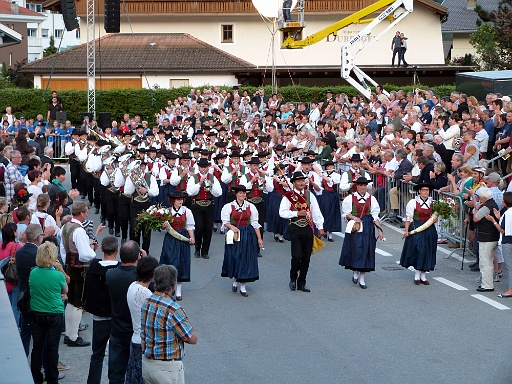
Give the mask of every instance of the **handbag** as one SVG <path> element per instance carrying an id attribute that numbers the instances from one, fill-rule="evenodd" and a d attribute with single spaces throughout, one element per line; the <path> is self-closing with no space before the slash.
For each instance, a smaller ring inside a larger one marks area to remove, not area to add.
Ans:
<path id="1" fill-rule="evenodd" d="M 17 306 L 17 307 L 21 314 L 25 316 L 25 317 L 29 317 L 30 316 L 32 311 L 31 312 L 30 300 L 31 298 L 29 289 L 20 292 L 18 297 Z"/>
<path id="2" fill-rule="evenodd" d="M 16 247 L 16 243 L 11 246 L 10 260 L 3 266 L 1 271 L 4 276 L 4 280 L 15 285 L 18 283 L 18 276 L 16 268 L 15 257 Z"/>

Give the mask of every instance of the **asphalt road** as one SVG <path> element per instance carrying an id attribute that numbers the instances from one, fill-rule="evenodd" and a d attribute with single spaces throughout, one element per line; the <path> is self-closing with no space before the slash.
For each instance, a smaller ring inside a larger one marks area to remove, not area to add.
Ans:
<path id="1" fill-rule="evenodd" d="M 209 260 L 192 258 L 191 282 L 184 284 L 182 305 L 199 336 L 197 345 L 186 345 L 185 374 L 187 383 L 338 383 L 343 382 L 366 383 L 511 383 L 510 330 L 512 299 L 498 299 L 497 294 L 506 289 L 506 270 L 501 282 L 495 284 L 496 292 L 481 294 L 476 293 L 478 274 L 466 267 L 461 271 L 460 256 L 445 258 L 449 252 L 446 246 L 438 251 L 436 270 L 427 275 L 431 285 L 413 285 L 414 272 L 398 266 L 403 240 L 398 228 L 384 225 L 387 242 L 378 242 L 375 272 L 366 275 L 367 291 L 351 283 L 351 272 L 337 265 L 344 238 L 338 236 L 319 253 L 313 255 L 308 276 L 309 293 L 291 291 L 288 287 L 290 259 L 290 243 L 279 244 L 265 234 L 263 257 L 259 259 L 260 280 L 248 285 L 249 298 L 231 292 L 231 281 L 220 276 L 223 254 L 223 236 L 214 233 Z M 72 366 L 61 383 L 86 383 L 91 348 L 71 348 L 61 344 L 60 360 Z M 150 254 L 159 258 L 164 233 L 153 233 Z M 84 340 L 91 340 L 91 329 L 81 332 Z M 83 320 L 92 326 L 92 317 L 86 314 Z M 107 384 L 107 356 L 103 376 Z M 100 220 L 91 212 L 96 224 Z"/>

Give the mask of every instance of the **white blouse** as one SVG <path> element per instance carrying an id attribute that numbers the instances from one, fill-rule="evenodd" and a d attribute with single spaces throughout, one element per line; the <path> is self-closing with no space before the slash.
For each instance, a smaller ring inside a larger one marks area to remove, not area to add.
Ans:
<path id="1" fill-rule="evenodd" d="M 221 211 L 221 219 L 224 225 L 230 223 L 231 223 L 230 216 L 231 216 L 232 208 L 233 207 L 238 210 L 245 211 L 249 205 L 251 214 L 250 217 L 250 224 L 255 228 L 259 228 L 262 226 L 258 222 L 259 217 L 258 212 L 255 206 L 251 203 L 244 199 L 244 203 L 240 207 L 238 204 L 235 199 L 235 201 L 225 204 Z"/>

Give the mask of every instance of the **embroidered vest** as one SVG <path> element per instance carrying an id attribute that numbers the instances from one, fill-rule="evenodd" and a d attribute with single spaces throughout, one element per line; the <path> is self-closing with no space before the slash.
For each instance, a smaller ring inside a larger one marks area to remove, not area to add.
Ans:
<path id="1" fill-rule="evenodd" d="M 250 221 L 251 212 L 249 204 L 247 207 L 244 211 L 237 211 L 235 206 L 232 203 L 231 208 L 230 223 L 238 227 L 244 227 L 248 225 Z"/>
<path id="2" fill-rule="evenodd" d="M 359 202 L 358 199 L 355 194 L 352 194 L 352 210 L 351 214 L 354 216 L 360 217 L 370 215 L 371 209 L 371 196 L 369 196 L 365 203 Z"/>
<path id="3" fill-rule="evenodd" d="M 72 234 L 73 236 L 74 231 L 80 227 L 80 225 L 76 223 L 69 222 L 63 226 L 61 239 L 63 243 L 64 248 L 66 252 L 66 260 L 65 265 L 72 267 L 81 267 L 85 264 L 79 261 L 79 256 L 78 251 L 76 245 L 72 239 Z"/>
<path id="4" fill-rule="evenodd" d="M 176 186 L 176 190 L 182 191 L 186 191 L 188 181 L 188 177 L 181 179 L 180 183 Z M 178 167 L 178 176 L 182 177 L 181 176 L 183 173 L 183 167 L 179 166 L 181 167 Z"/>
<path id="5" fill-rule="evenodd" d="M 428 208 L 422 208 L 419 203 L 420 202 L 416 201 L 416 205 L 413 216 L 413 219 L 417 221 L 427 221 L 431 216 L 433 212 L 432 207 Z"/>
<path id="6" fill-rule="evenodd" d="M 353 183 L 355 179 L 356 173 L 353 172 L 350 168 L 347 172 L 349 183 Z M 366 176 L 366 172 L 363 170 L 361 170 L 360 177 L 363 177 L 367 178 Z M 357 186 L 355 183 L 352 187 L 352 192 L 356 192 L 357 190 Z"/>
<path id="7" fill-rule="evenodd" d="M 211 183 L 209 188 L 208 189 L 201 185 L 200 188 L 199 192 L 196 196 L 196 200 L 208 200 L 212 199 L 212 196 L 210 192 L 212 185 L 213 187 L 214 181 L 214 177 L 211 173 L 208 176 L 208 181 Z M 194 175 L 194 179 L 196 184 L 199 184 L 201 176 L 199 173 Z"/>
<path id="8" fill-rule="evenodd" d="M 182 230 L 186 228 L 186 211 L 180 216 L 173 216 L 173 220 L 171 224 L 171 227 L 175 230 Z"/>

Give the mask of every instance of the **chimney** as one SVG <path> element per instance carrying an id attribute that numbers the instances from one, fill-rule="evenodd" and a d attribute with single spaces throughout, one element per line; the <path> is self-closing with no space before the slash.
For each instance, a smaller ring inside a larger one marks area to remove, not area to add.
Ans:
<path id="1" fill-rule="evenodd" d="M 477 4 L 477 0 L 467 0 L 467 9 L 470 10 L 474 10 Z"/>
<path id="2" fill-rule="evenodd" d="M 11 6 L 11 12 L 15 14 L 19 14 L 19 7 L 17 3 L 14 2 L 10 4 Z"/>

